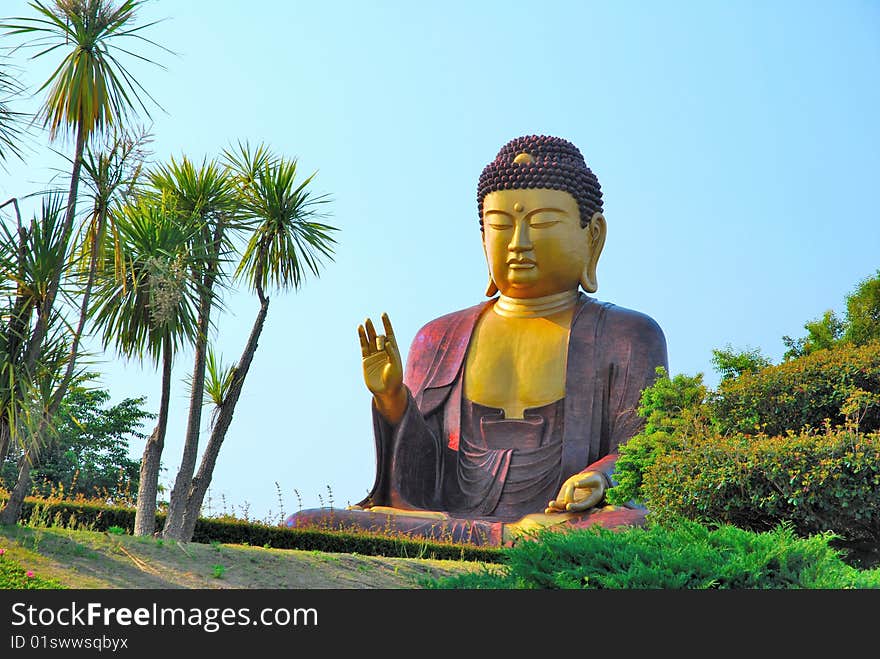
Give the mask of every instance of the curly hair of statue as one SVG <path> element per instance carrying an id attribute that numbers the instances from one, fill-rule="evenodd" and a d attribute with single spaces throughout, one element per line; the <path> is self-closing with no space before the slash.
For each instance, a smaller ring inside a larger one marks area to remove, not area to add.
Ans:
<path id="1" fill-rule="evenodd" d="M 481 231 L 483 227 L 483 199 L 491 192 L 510 189 L 541 188 L 565 191 L 572 195 L 577 202 L 579 208 L 581 225 L 586 228 L 595 212 L 602 212 L 602 193 L 597 177 L 587 165 L 581 152 L 573 143 L 561 138 L 543 135 L 529 135 L 512 139 L 500 149 L 494 160 L 483 169 L 477 187 L 478 212 Z"/>

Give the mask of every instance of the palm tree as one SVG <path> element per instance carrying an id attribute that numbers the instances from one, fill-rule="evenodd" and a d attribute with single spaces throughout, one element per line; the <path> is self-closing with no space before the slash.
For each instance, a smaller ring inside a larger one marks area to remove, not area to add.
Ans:
<path id="1" fill-rule="evenodd" d="M 22 457 L 19 463 L 19 478 L 12 494 L 0 514 L 0 523 L 15 523 L 19 517 L 22 502 L 30 487 L 30 471 L 41 442 L 47 441 L 50 428 L 48 410 L 67 360 L 58 355 L 69 348 L 65 335 L 68 328 L 57 312 L 42 321 L 47 329 L 40 338 L 40 345 L 33 350 L 31 344 L 35 339 L 33 326 L 41 320 L 37 318 L 56 273 L 63 270 L 68 259 L 68 237 L 64 236 L 61 217 L 63 200 L 57 196 L 50 195 L 43 198 L 41 218 L 34 217 L 28 227 L 22 224 L 16 203 L 16 222 L 13 228 L 0 223 L 0 299 L 5 300 L 0 309 L 0 455 L 4 459 L 12 442 L 22 449 Z M 36 354 L 33 362 L 26 359 L 27 354 Z"/>
<path id="2" fill-rule="evenodd" d="M 36 0 L 28 4 L 36 11 L 37 17 L 16 17 L 0 24 L 8 35 L 25 35 L 33 38 L 23 45 L 39 49 L 32 58 L 38 58 L 61 49 L 67 49 L 67 54 L 38 92 L 48 90 L 46 99 L 36 116 L 49 131 L 50 141 L 67 132 L 74 132 L 74 154 L 65 214 L 62 226 L 62 237 L 66 243 L 72 234 L 84 149 L 90 139 L 135 113 L 138 106 L 149 117 L 149 111 L 140 93 L 155 101 L 121 63 L 117 54 L 125 54 L 150 63 L 146 58 L 119 47 L 116 42 L 124 38 L 133 38 L 160 47 L 139 33 L 154 23 L 138 26 L 133 25 L 137 10 L 145 0 L 123 0 L 118 5 L 110 0 L 56 0 L 52 5 Z M 52 278 L 41 304 L 25 360 L 30 367 L 34 365 L 46 334 L 62 276 L 60 269 Z"/>
<path id="3" fill-rule="evenodd" d="M 18 266 L 25 269 L 18 280 L 26 280 L 29 263 L 31 269 L 40 264 L 40 296 L 30 296 L 31 304 L 23 308 L 28 310 L 27 323 L 21 314 L 15 313 L 9 317 L 18 319 L 11 346 L 25 346 L 35 339 L 29 335 L 34 326 L 31 322 L 34 310 L 43 308 L 43 300 L 57 273 L 61 273 L 60 281 L 75 283 L 77 271 L 86 284 L 79 291 L 80 316 L 76 327 L 64 326 L 66 336 L 64 342 L 69 352 L 62 371 L 56 374 L 55 386 L 45 405 L 45 419 L 42 425 L 29 428 L 31 433 L 42 427 L 48 432 L 70 384 L 75 379 L 79 365 L 80 341 L 85 328 L 91 291 L 97 267 L 102 234 L 107 230 L 109 208 L 133 185 L 133 172 L 137 172 L 138 166 L 136 162 L 141 155 L 141 146 L 146 137 L 142 132 L 136 139 L 116 135 L 102 151 L 95 152 L 89 145 L 85 150 L 83 168 L 86 174 L 85 181 L 91 189 L 93 204 L 89 219 L 83 227 L 82 254 L 78 259 L 59 258 L 68 254 L 67 242 L 71 236 L 64 234 L 63 221 L 59 221 L 61 207 L 59 203 L 60 197 L 55 196 L 55 210 L 43 214 L 51 220 L 45 228 L 32 228 L 29 232 L 19 229 Z M 40 371 L 47 358 L 42 352 L 48 348 L 43 344 L 34 366 L 19 353 L 6 361 L 23 373 Z M 30 471 L 39 455 L 35 450 L 24 450 L 29 459 L 25 467 L 19 466 L 19 478 L 13 490 L 27 493 L 30 486 Z M 9 423 L 0 423 L 0 462 L 5 456 L 12 438 Z M 50 436 L 28 439 L 32 446 L 49 444 Z M 12 400 L 22 400 L 23 392 L 18 390 Z M 4 243 L 12 246 L 12 235 L 6 235 Z M 57 325 L 62 323 L 59 315 L 53 310 Z M 69 296 L 72 301 L 75 293 L 71 287 Z M 16 514 L 10 510 L 9 517 Z"/>
<path id="4" fill-rule="evenodd" d="M 15 524 L 20 517 L 24 500 L 31 489 L 31 472 L 38 460 L 42 450 L 56 440 L 56 429 L 52 422 L 51 404 L 58 390 L 69 360 L 70 348 L 67 336 L 68 328 L 58 313 L 48 324 L 50 330 L 44 339 L 35 367 L 28 371 L 21 370 L 15 379 L 13 404 L 7 407 L 12 423 L 9 427 L 10 433 L 21 451 L 17 464 L 18 474 L 16 482 L 5 505 L 0 511 L 0 525 Z M 73 374 L 82 376 L 81 368 Z"/>
<path id="5" fill-rule="evenodd" d="M 332 259 L 335 227 L 317 222 L 320 207 L 329 201 L 327 195 L 314 196 L 307 188 L 314 179 L 314 173 L 301 181 L 296 180 L 297 160 L 275 157 L 262 145 L 253 151 L 247 144 L 238 146 L 237 151 L 224 151 L 224 157 L 238 189 L 241 214 L 248 227 L 250 236 L 235 275 L 245 280 L 257 295 L 260 305 L 248 339 L 238 362 L 230 369 L 222 369 L 222 375 L 214 378 L 223 385 L 209 387 L 222 393 L 212 423 L 211 436 L 203 454 L 198 476 L 187 484 L 184 520 L 180 535 L 166 531 L 166 537 L 190 541 L 212 475 L 217 456 L 229 427 L 247 375 L 255 354 L 269 308 L 266 288 L 271 287 L 281 290 L 298 289 L 309 272 L 317 277 L 324 259 Z"/>
<path id="6" fill-rule="evenodd" d="M 181 223 L 173 209 L 154 199 L 143 197 L 114 213 L 117 237 L 124 262 L 122 277 L 99 277 L 95 286 L 93 316 L 97 327 L 101 329 L 104 348 L 113 344 L 120 355 L 142 361 L 147 357 L 163 371 L 157 425 L 146 443 L 142 457 L 135 523 L 135 535 L 148 535 L 154 532 L 159 469 L 167 427 L 172 367 L 175 354 L 182 346 L 191 344 L 197 332 L 198 285 L 188 276 L 194 260 L 188 249 L 200 227 L 194 223 Z M 114 272 L 109 263 L 105 272 Z M 114 258 L 109 248 L 107 258 Z"/>
<path id="7" fill-rule="evenodd" d="M 193 372 L 191 377 L 190 408 L 182 458 L 170 497 L 164 532 L 181 527 L 186 501 L 185 492 L 194 472 L 198 449 L 204 388 L 207 344 L 212 310 L 219 301 L 219 294 L 227 285 L 223 267 L 227 261 L 230 250 L 230 231 L 237 229 L 234 217 L 236 202 L 235 191 L 225 169 L 212 162 L 203 161 L 200 167 L 184 156 L 179 163 L 173 158 L 169 165 L 159 167 L 149 173 L 149 179 L 155 192 L 173 207 L 181 223 L 195 223 L 199 228 L 190 247 L 190 253 L 194 255 L 190 277 L 199 283 L 199 301 Z"/>
<path id="8" fill-rule="evenodd" d="M 85 331 L 93 286 L 101 268 L 109 263 L 113 265 L 118 276 L 122 268 L 119 242 L 113 221 L 114 215 L 112 208 L 120 206 L 133 196 L 146 153 L 144 148 L 150 137 L 143 130 L 136 134 L 114 132 L 99 149 L 93 149 L 91 145 L 86 146 L 81 167 L 85 173 L 84 179 L 92 204 L 86 219 L 82 226 L 78 257 L 73 265 L 82 286 L 79 292 L 79 318 L 71 337 L 70 345 L 71 357 L 58 391 L 50 406 L 50 412 L 54 417 L 72 380 L 81 339 Z M 110 248 L 113 258 L 108 260 L 103 252 Z"/>

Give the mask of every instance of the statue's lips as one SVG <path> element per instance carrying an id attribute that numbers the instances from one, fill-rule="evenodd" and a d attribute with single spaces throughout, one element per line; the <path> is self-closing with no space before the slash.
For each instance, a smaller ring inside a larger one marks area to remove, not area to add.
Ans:
<path id="1" fill-rule="evenodd" d="M 511 261 L 507 263 L 508 267 L 511 269 L 527 269 L 534 268 L 536 264 L 534 261 L 524 260 L 522 261 Z"/>

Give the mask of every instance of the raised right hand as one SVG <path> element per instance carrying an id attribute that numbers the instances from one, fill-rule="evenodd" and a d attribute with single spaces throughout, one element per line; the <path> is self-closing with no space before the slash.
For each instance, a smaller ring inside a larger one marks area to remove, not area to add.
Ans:
<path id="1" fill-rule="evenodd" d="M 363 361 L 363 372 L 366 385 L 373 395 L 379 412 L 390 422 L 396 424 L 402 417 L 406 407 L 407 397 L 403 381 L 403 369 L 399 351 L 391 324 L 387 314 L 383 313 L 382 318 L 385 334 L 377 334 L 371 320 L 368 317 L 363 325 L 357 326 Z"/>

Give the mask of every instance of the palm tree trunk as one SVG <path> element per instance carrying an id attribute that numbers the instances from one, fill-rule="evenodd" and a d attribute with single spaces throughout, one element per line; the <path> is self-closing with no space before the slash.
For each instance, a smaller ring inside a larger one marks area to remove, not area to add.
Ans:
<path id="1" fill-rule="evenodd" d="M 44 445 L 42 438 L 49 436 L 49 429 L 51 417 L 45 409 L 41 415 L 40 422 L 18 462 L 18 478 L 5 507 L 0 512 L 0 524 L 15 524 L 20 517 L 24 499 L 31 490 L 31 471 L 36 465 L 36 452 L 33 447 Z"/>
<path id="2" fill-rule="evenodd" d="M 183 534 L 179 539 L 187 541 L 191 540 L 204 498 L 211 481 L 214 467 L 223 441 L 230 425 L 248 372 L 258 345 L 268 311 L 269 299 L 264 295 L 262 287 L 258 285 L 257 291 L 260 301 L 260 307 L 247 343 L 235 369 L 229 390 L 219 409 L 209 442 L 204 453 L 197 477 L 191 482 L 184 518 Z"/>
<path id="3" fill-rule="evenodd" d="M 191 482 L 184 512 L 183 523 L 179 538 L 188 542 L 192 540 L 196 524 L 200 516 L 205 496 L 212 480 L 212 475 L 220 449 L 231 421 L 230 415 L 224 425 L 220 425 L 220 419 L 214 424 L 211 435 L 202 457 L 198 472 Z"/>
<path id="4" fill-rule="evenodd" d="M 6 458 L 10 444 L 11 436 L 8 421 L 4 418 L 0 418 L 0 465 L 1 467 Z"/>
<path id="5" fill-rule="evenodd" d="M 64 376 L 53 394 L 49 407 L 48 415 L 50 419 L 56 414 L 73 378 L 80 341 L 85 329 L 88 313 L 90 297 L 96 276 L 98 253 L 98 240 L 93 240 L 91 244 L 88 277 L 82 296 L 80 312 L 77 328 L 72 337 L 69 357 Z"/>
<path id="6" fill-rule="evenodd" d="M 167 427 L 172 365 L 172 354 L 170 339 L 164 339 L 162 386 L 159 413 L 156 427 L 146 443 L 140 466 L 140 477 L 136 509 L 134 535 L 139 536 L 152 535 L 155 529 L 159 470 Z"/>
<path id="7" fill-rule="evenodd" d="M 34 435 L 34 441 L 40 441 L 51 436 L 46 431 L 49 427 L 56 414 L 73 378 L 80 339 L 85 327 L 91 289 L 93 285 L 97 260 L 97 245 L 93 242 L 90 258 L 90 266 L 88 280 L 83 295 L 78 325 L 72 339 L 69 357 L 64 376 L 53 393 L 47 408 L 43 411 L 43 415 L 38 432 Z M 9 500 L 4 515 L 8 518 L 19 518 L 24 498 L 29 491 L 31 486 L 30 472 L 36 466 L 36 455 L 31 456 L 29 447 L 22 458 L 27 457 L 24 464 L 19 463 L 19 476 Z M 3 448 L 3 429 L 0 427 L 0 448 Z M 5 457 L 5 448 L 0 454 Z"/>
<path id="8" fill-rule="evenodd" d="M 213 303 L 213 289 L 219 266 L 219 245 L 223 230 L 223 222 L 218 220 L 213 237 L 212 249 L 215 257 L 211 260 L 204 278 L 200 301 L 198 321 L 198 333 L 196 339 L 188 422 L 182 458 L 170 497 L 168 513 L 162 535 L 166 538 L 182 539 L 184 534 L 184 518 L 188 505 L 189 494 L 197 457 L 203 404 L 208 334 Z"/>
<path id="9" fill-rule="evenodd" d="M 19 475 L 16 484 L 12 491 L 6 504 L 0 512 L 0 525 L 9 525 L 16 524 L 20 518 L 24 500 L 30 490 L 31 482 L 30 474 L 32 467 L 30 451 L 26 450 L 18 461 Z"/>
<path id="10" fill-rule="evenodd" d="M 23 350 L 25 330 L 30 324 L 33 313 L 33 305 L 29 303 L 28 296 L 21 294 L 22 284 L 20 283 L 12 312 L 9 317 L 4 340 L 6 347 L 6 367 L 12 369 L 20 362 L 21 352 Z M 6 400 L 0 400 L 0 409 L 2 409 L 0 420 L 0 466 L 5 461 L 12 439 L 11 414 L 6 405 L 15 404 L 16 388 L 8 385 Z M 19 283 L 25 281 L 25 258 L 27 246 L 28 233 L 22 224 L 19 206 L 16 198 L 12 198 L 0 206 L 0 208 L 10 203 L 14 204 L 17 220 L 17 229 L 19 241 L 17 255 Z M 4 377 L 9 377 L 9 373 L 4 373 Z"/>

